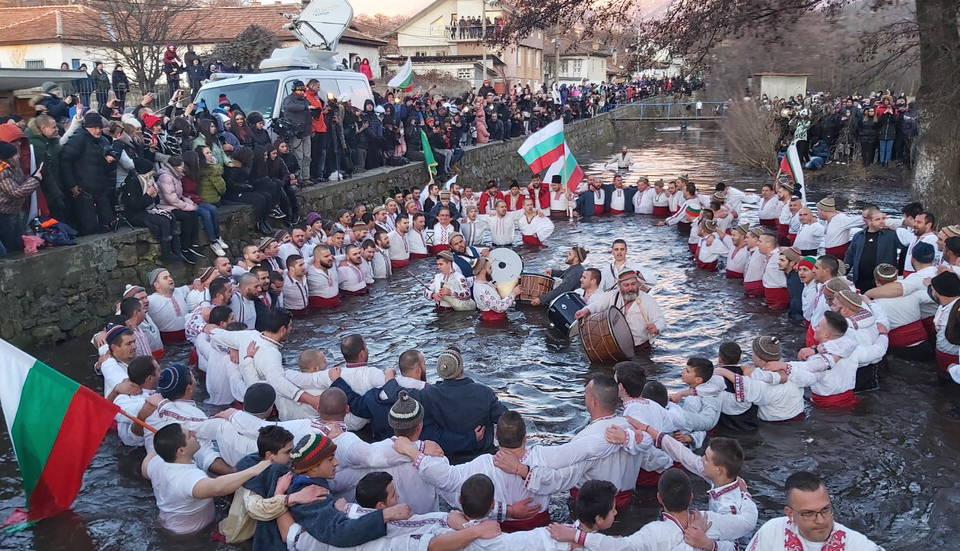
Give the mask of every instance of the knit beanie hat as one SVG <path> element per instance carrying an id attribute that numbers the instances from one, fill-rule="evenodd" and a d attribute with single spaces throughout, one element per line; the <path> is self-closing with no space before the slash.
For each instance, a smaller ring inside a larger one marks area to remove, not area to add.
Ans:
<path id="1" fill-rule="evenodd" d="M 836 212 L 836 206 L 834 198 L 831 196 L 827 196 L 816 203 L 816 207 L 818 212 Z"/>
<path id="2" fill-rule="evenodd" d="M 258 123 L 265 122 L 264 116 L 260 113 L 256 111 L 252 111 L 247 117 L 247 122 L 250 127 L 254 127 Z"/>
<path id="3" fill-rule="evenodd" d="M 463 237 L 463 234 L 459 232 L 455 231 L 453 232 L 452 232 L 448 240 L 448 244 L 452 244 L 452 242 L 455 237 Z M 383 210 L 382 206 L 377 208 L 379 208 Z"/>
<path id="4" fill-rule="evenodd" d="M 443 250 L 438 253 L 438 258 L 442 258 L 448 261 L 449 262 L 453 262 L 454 258 L 452 253 L 448 250 Z"/>
<path id="5" fill-rule="evenodd" d="M 760 359 L 764 361 L 777 361 L 781 359 L 781 345 L 778 338 L 770 336 L 762 336 L 754 339 L 752 345 L 753 353 Z"/>
<path id="6" fill-rule="evenodd" d="M 128 284 L 125 288 L 122 298 L 129 298 L 133 297 L 140 292 L 146 292 L 146 289 L 142 287 Z"/>
<path id="7" fill-rule="evenodd" d="M 847 289 L 837 293 L 834 299 L 838 301 L 840 305 L 856 312 L 859 312 L 862 308 L 862 300 L 860 295 L 855 291 Z"/>
<path id="8" fill-rule="evenodd" d="M 956 225 L 952 225 L 941 228 L 938 233 L 938 237 L 944 241 L 951 237 L 960 237 L 960 226 Z"/>
<path id="9" fill-rule="evenodd" d="M 703 222 L 703 227 L 709 232 L 716 232 L 719 226 L 716 220 L 707 220 Z"/>
<path id="10" fill-rule="evenodd" d="M 751 234 L 758 238 L 765 234 L 765 230 L 763 226 L 755 226 L 748 229 L 747 233 Z"/>
<path id="11" fill-rule="evenodd" d="M 55 90 L 61 87 L 56 83 L 51 81 L 47 81 L 42 84 L 41 89 L 43 93 L 51 93 Z"/>
<path id="12" fill-rule="evenodd" d="M 243 406 L 244 411 L 253 415 L 263 414 L 269 412 L 273 407 L 276 400 L 276 391 L 270 384 L 263 382 L 259 382 L 249 386 L 244 395 Z"/>
<path id="13" fill-rule="evenodd" d="M 789 261 L 794 262 L 798 262 L 802 257 L 803 259 L 801 252 L 795 247 L 780 247 L 780 254 L 786 257 Z"/>
<path id="14" fill-rule="evenodd" d="M 321 220 L 321 216 L 317 213 L 315 212 L 311 212 L 306 215 L 305 221 L 306 220 L 307 225 L 313 225 L 316 221 Z"/>
<path id="15" fill-rule="evenodd" d="M 155 169 L 155 164 L 149 160 L 141 158 L 137 158 L 134 162 L 134 167 L 137 174 L 142 175 L 148 174 Z"/>
<path id="16" fill-rule="evenodd" d="M 798 263 L 798 268 L 803 267 L 813 270 L 816 262 L 816 258 L 812 256 L 804 256 Z"/>
<path id="17" fill-rule="evenodd" d="M 935 276 L 931 281 L 932 288 L 940 295 L 946 297 L 955 297 L 960 296 L 960 278 L 952 271 L 946 271 Z"/>
<path id="18" fill-rule="evenodd" d="M 160 124 L 162 125 L 163 120 L 162 117 L 154 115 L 148 113 L 143 115 L 142 120 L 143 118 L 144 128 L 152 130 L 155 125 Z"/>
<path id="19" fill-rule="evenodd" d="M 883 281 L 895 281 L 898 275 L 896 267 L 887 263 L 883 263 L 875 267 L 874 274 L 875 279 Z"/>
<path id="20" fill-rule="evenodd" d="M 188 368 L 179 364 L 175 364 L 163 368 L 160 373 L 157 389 L 165 399 L 173 399 L 183 395 L 187 385 L 191 382 L 191 375 Z"/>
<path id="21" fill-rule="evenodd" d="M 332 440 L 321 434 L 315 433 L 307 435 L 300 439 L 291 452 L 290 456 L 292 461 L 292 466 L 295 472 L 302 474 L 308 471 L 315 466 L 321 463 L 325 458 L 329 457 L 335 453 L 337 446 Z"/>
<path id="22" fill-rule="evenodd" d="M 748 233 L 749 229 L 749 224 L 745 223 L 734 226 L 732 229 L 734 231 L 738 231 L 744 235 L 744 236 Z"/>
<path id="23" fill-rule="evenodd" d="M 168 271 L 164 268 L 157 268 L 147 273 L 147 278 L 151 286 L 154 285 L 157 280 L 162 273 Z"/>
<path id="24" fill-rule="evenodd" d="M 841 291 L 846 290 L 850 288 L 848 281 L 845 278 L 836 277 L 829 280 L 826 284 L 824 288 L 824 293 L 832 296 L 833 295 Z"/>
<path id="25" fill-rule="evenodd" d="M 436 372 L 443 379 L 457 379 L 463 372 L 463 360 L 461 354 L 457 351 L 448 349 L 441 353 L 437 361 Z"/>
<path id="26" fill-rule="evenodd" d="M 105 341 L 108 346 L 118 339 L 123 334 L 132 333 L 128 327 L 124 325 L 115 325 L 108 330 L 105 335 Z"/>
<path id="27" fill-rule="evenodd" d="M 263 252 L 268 246 L 277 241 L 274 237 L 263 237 L 258 244 L 258 249 Z"/>
<path id="28" fill-rule="evenodd" d="M 783 189 L 787 191 L 792 194 L 794 190 L 794 186 L 788 181 L 790 180 L 783 181 L 785 180 L 780 180 L 782 181 L 779 181 L 778 189 Z"/>
<path id="29" fill-rule="evenodd" d="M 88 111 L 83 117 L 82 128 L 88 128 L 95 127 L 102 128 L 103 124 L 103 120 L 101 115 L 94 111 Z"/>
<path id="30" fill-rule="evenodd" d="M 0 160 L 5 160 L 10 159 L 18 155 L 18 150 L 16 146 L 8 142 L 4 141 L 0 141 Z"/>
<path id="31" fill-rule="evenodd" d="M 920 242 L 915 245 L 912 252 L 912 258 L 921 263 L 926 264 L 932 263 L 935 257 L 935 251 L 932 244 L 925 242 Z"/>
<path id="32" fill-rule="evenodd" d="M 390 427 L 396 430 L 406 430 L 414 428 L 423 420 L 424 414 L 424 410 L 420 403 L 409 395 L 406 391 L 400 391 L 397 400 L 389 410 L 388 421 Z"/>

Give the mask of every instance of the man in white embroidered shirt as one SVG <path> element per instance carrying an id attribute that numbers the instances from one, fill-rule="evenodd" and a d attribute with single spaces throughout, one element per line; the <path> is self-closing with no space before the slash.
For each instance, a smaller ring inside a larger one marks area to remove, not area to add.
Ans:
<path id="1" fill-rule="evenodd" d="M 645 292 L 646 284 L 638 276 L 637 272 L 627 267 L 618 274 L 618 289 L 607 292 L 601 300 L 591 303 L 576 313 L 576 319 L 582 319 L 592 314 L 606 311 L 613 307 L 621 310 L 633 335 L 634 345 L 637 352 L 651 350 L 652 342 L 666 327 L 666 320 L 656 300 Z"/>
<path id="2" fill-rule="evenodd" d="M 784 517 L 774 518 L 765 523 L 752 539 L 748 547 L 748 551 L 790 551 L 810 549 L 857 551 L 883 551 L 883 548 L 870 541 L 867 537 L 836 522 L 829 494 L 823 482 L 814 474 L 801 471 L 788 476 L 785 485 L 786 504 L 784 508 Z"/>

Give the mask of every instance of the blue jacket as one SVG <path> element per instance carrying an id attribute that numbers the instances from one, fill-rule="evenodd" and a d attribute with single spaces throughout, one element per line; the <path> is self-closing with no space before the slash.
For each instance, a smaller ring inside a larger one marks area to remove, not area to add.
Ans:
<path id="1" fill-rule="evenodd" d="M 876 265 L 888 263 L 898 267 L 900 255 L 905 249 L 894 230 L 881 229 L 878 237 Z M 855 283 L 860 279 L 859 266 L 865 243 L 867 231 L 865 230 L 856 234 L 851 241 L 843 262 L 848 266 L 847 278 Z"/>
<path id="2" fill-rule="evenodd" d="M 474 450 L 483 450 L 492 446 L 494 434 L 493 426 L 507 409 L 498 399 L 492 389 L 469 378 L 464 377 L 459 379 L 442 380 L 419 391 L 418 399 L 429 415 L 435 419 L 440 427 L 448 431 L 459 433 L 472 433 L 477 426 L 485 426 L 484 440 L 475 443 Z"/>

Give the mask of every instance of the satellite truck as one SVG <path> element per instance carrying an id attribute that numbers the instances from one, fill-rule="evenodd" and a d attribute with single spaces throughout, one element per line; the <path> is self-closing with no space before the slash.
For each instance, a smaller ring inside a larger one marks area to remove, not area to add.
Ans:
<path id="1" fill-rule="evenodd" d="M 365 100 L 374 98 L 365 75 L 345 69 L 337 61 L 337 48 L 340 39 L 353 17 L 353 8 L 347 0 L 314 0 L 304 6 L 299 14 L 283 14 L 290 22 L 285 25 L 302 44 L 296 46 L 275 49 L 270 58 L 263 60 L 260 65 L 261 73 L 245 74 L 215 73 L 211 80 L 200 88 L 196 101 L 211 110 L 216 108 L 221 94 L 225 95 L 231 104 L 238 104 L 248 112 L 259 111 L 268 122 L 279 115 L 282 100 L 292 92 L 293 82 L 299 80 L 305 82 L 316 78 L 320 84 L 320 97 L 331 98 L 349 97 L 354 106 L 362 106 Z"/>

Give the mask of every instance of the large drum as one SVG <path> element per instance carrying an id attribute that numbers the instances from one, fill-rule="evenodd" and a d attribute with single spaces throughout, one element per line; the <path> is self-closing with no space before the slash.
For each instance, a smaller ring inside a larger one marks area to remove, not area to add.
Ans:
<path id="1" fill-rule="evenodd" d="M 575 317 L 576 312 L 587 305 L 581 296 L 575 292 L 568 292 L 560 295 L 553 300 L 550 305 L 548 311 L 548 318 L 552 326 L 556 327 L 565 335 L 569 336 L 578 332 L 578 321 Z"/>
<path id="2" fill-rule="evenodd" d="M 488 255 L 488 259 L 491 263 L 493 280 L 497 282 L 506 282 L 511 281 L 520 277 L 523 269 L 523 264 L 519 255 L 511 249 L 507 248 L 493 248 Z"/>
<path id="3" fill-rule="evenodd" d="M 614 363 L 634 358 L 634 342 L 631 330 L 623 314 L 617 308 L 611 308 L 606 311 L 593 314 L 581 320 L 579 331 L 583 348 L 590 359 L 597 363 Z"/>
<path id="4" fill-rule="evenodd" d="M 554 285 L 554 281 L 552 277 L 533 273 L 521 273 L 520 279 L 521 294 L 518 296 L 520 301 L 529 302 L 543 294 L 552 290 Z"/>

